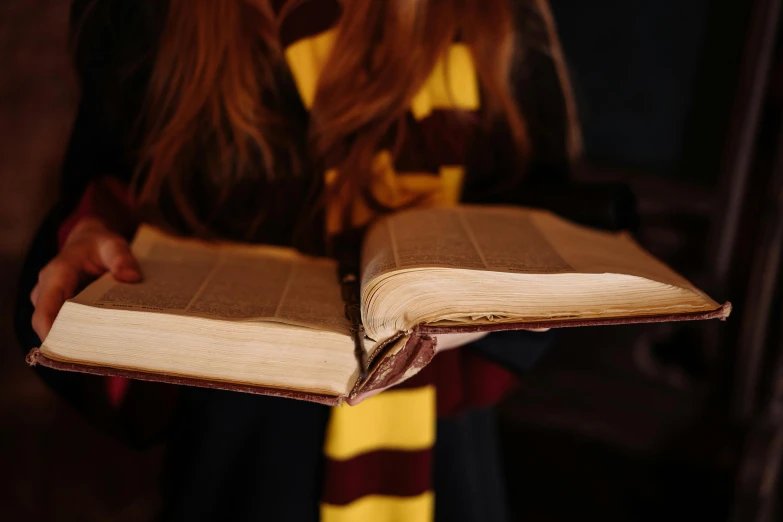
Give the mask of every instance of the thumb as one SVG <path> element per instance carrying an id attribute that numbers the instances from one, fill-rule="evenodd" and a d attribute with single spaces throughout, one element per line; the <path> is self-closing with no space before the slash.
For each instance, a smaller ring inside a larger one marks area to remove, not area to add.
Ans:
<path id="1" fill-rule="evenodd" d="M 97 251 L 100 262 L 116 279 L 126 282 L 137 282 L 141 280 L 142 276 L 141 271 L 137 262 L 130 250 L 128 243 L 122 238 L 118 236 L 112 235 L 98 240 Z"/>

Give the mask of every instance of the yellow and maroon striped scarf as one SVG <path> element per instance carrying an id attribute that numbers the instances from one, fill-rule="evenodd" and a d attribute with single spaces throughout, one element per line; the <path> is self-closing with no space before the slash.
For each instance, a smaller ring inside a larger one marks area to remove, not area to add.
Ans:
<path id="1" fill-rule="evenodd" d="M 327 461 L 324 492 L 321 504 L 321 517 L 324 522 L 427 522 L 433 520 L 434 498 L 431 486 L 431 450 L 436 438 L 437 405 L 435 385 L 424 382 L 417 386 L 408 385 L 388 390 L 355 406 L 336 407 L 331 412 L 324 449 Z M 454 137 L 447 133 L 450 118 L 456 118 L 456 111 L 476 111 L 479 107 L 479 91 L 471 57 L 465 46 L 455 42 L 436 65 L 425 85 L 415 97 L 410 107 L 411 125 L 396 161 L 388 151 L 378 151 L 373 167 L 373 192 L 380 202 L 391 207 L 402 205 L 423 194 L 430 194 L 427 203 L 441 205 L 454 204 L 458 201 L 464 172 L 461 155 L 463 147 L 454 147 Z M 288 15 L 281 32 L 286 58 L 304 105 L 309 108 L 314 100 L 320 72 L 328 57 L 335 35 L 334 26 L 339 15 L 337 0 L 309 0 L 298 4 Z M 341 210 L 351 204 L 355 226 L 364 224 L 373 218 L 371 210 L 360 202 L 328 201 L 326 226 L 328 235 L 339 232 Z M 326 172 L 326 184 L 336 173 Z M 308 24 L 297 24 L 296 20 L 306 20 Z"/>

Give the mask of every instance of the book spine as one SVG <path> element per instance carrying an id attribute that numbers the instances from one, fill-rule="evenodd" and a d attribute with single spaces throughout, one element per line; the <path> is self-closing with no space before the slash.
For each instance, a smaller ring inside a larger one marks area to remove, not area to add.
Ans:
<path id="1" fill-rule="evenodd" d="M 352 399 L 360 393 L 366 393 L 378 389 L 385 388 L 403 381 L 415 375 L 431 361 L 435 355 L 437 342 L 436 338 L 426 335 L 413 334 L 408 339 L 405 346 L 397 353 L 380 358 L 380 362 L 371 372 L 366 382 L 358 381 L 350 395 Z"/>

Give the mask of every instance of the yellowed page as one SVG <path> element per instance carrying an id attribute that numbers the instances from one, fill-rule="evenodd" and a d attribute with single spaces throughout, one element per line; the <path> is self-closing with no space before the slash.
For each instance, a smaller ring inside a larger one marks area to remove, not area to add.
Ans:
<path id="1" fill-rule="evenodd" d="M 510 207 L 466 207 L 409 210 L 383 219 L 369 231 L 363 257 L 364 267 L 374 267 L 370 277 L 364 274 L 362 292 L 362 312 L 368 334 L 375 339 L 383 339 L 421 323 L 474 325 L 585 318 L 611 318 L 717 310 L 719 305 L 636 244 L 628 234 L 604 232 L 576 225 L 545 211 Z"/>
<path id="2" fill-rule="evenodd" d="M 336 331 L 348 333 L 351 327 L 345 316 L 345 307 L 337 277 L 337 269 L 334 261 L 321 259 L 312 259 L 307 262 L 301 262 L 297 263 L 284 297 L 280 300 L 280 305 L 275 314 L 274 318 L 290 324 L 314 325 Z"/>
<path id="3" fill-rule="evenodd" d="M 368 281 L 379 274 L 397 269 L 428 267 L 474 269 L 507 272 L 540 273 L 561 273 L 574 271 L 536 226 L 530 210 L 467 206 L 406 211 L 386 218 L 369 230 L 363 250 L 364 280 Z"/>
<path id="4" fill-rule="evenodd" d="M 143 282 L 135 284 L 118 283 L 106 274 L 74 298 L 75 302 L 103 308 L 140 310 L 209 317 L 231 320 L 267 320 L 347 332 L 348 326 L 344 316 L 335 263 L 330 260 L 304 256 L 291 249 L 263 246 L 240 245 L 231 243 L 214 243 L 170 237 L 150 227 L 141 228 L 131 248 L 139 261 L 144 277 Z"/>
<path id="5" fill-rule="evenodd" d="M 394 238 L 389 221 L 383 221 L 369 230 L 364 239 L 361 256 L 362 264 L 362 285 L 378 275 L 400 267 L 396 259 L 396 250 Z"/>
<path id="6" fill-rule="evenodd" d="M 386 221 L 393 240 L 397 268 L 403 269 L 419 266 L 436 266 L 456 268 L 467 268 L 484 269 L 486 265 L 466 229 L 459 210 L 455 208 L 439 208 L 407 211 L 388 217 Z"/>
<path id="7" fill-rule="evenodd" d="M 412 210 L 385 218 L 370 229 L 363 253 L 364 283 L 380 274 L 402 269 L 425 267 L 473 269 L 501 272 L 544 274 L 577 272 L 588 274 L 611 273 L 637 276 L 699 292 L 689 282 L 645 251 L 626 233 L 609 233 L 577 225 L 545 211 L 515 207 L 459 206 L 461 207 Z M 398 261 L 393 264 L 386 261 L 391 255 Z"/>
<path id="8" fill-rule="evenodd" d="M 473 239 L 474 245 L 484 261 L 486 268 L 493 271 L 523 273 L 565 273 L 574 271 L 573 266 L 565 261 L 558 251 L 541 231 L 534 220 L 536 212 L 523 209 L 462 207 L 457 210 L 461 217 L 466 231 Z"/>

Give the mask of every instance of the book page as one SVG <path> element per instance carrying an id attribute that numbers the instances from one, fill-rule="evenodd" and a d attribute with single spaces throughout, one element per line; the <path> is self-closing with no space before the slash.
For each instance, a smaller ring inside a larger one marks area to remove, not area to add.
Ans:
<path id="1" fill-rule="evenodd" d="M 438 267 L 485 270 L 516 273 L 547 274 L 575 272 L 589 274 L 613 273 L 637 276 L 699 292 L 689 282 L 641 248 L 628 234 L 605 232 L 574 224 L 546 211 L 514 207 L 488 206 L 460 206 L 451 208 L 414 209 L 383 218 L 368 231 L 362 258 L 364 283 L 385 272 L 416 267 Z"/>
<path id="2" fill-rule="evenodd" d="M 292 259 L 261 256 L 243 252 L 221 253 L 212 271 L 202 284 L 198 293 L 194 295 L 186 309 L 187 313 L 236 319 L 260 318 L 273 317 L 280 304 L 286 287 L 294 271 L 294 263 Z"/>
<path id="3" fill-rule="evenodd" d="M 413 210 L 387 217 L 371 228 L 366 237 L 363 255 L 363 263 L 365 278 L 395 268 L 409 268 L 419 266 L 438 266 L 458 268 L 486 268 L 482 258 L 465 229 L 459 213 L 452 209 L 439 209 L 435 210 Z M 392 266 L 391 259 L 395 262 Z"/>
<path id="4" fill-rule="evenodd" d="M 387 260 L 390 249 L 395 260 L 394 267 L 377 274 L 364 275 L 362 290 L 362 314 L 368 334 L 375 339 L 383 339 L 421 324 L 478 326 L 511 323 L 650 316 L 694 313 L 718 309 L 719 305 L 636 244 L 628 234 L 604 232 L 575 224 L 546 211 L 522 208 L 466 206 L 462 207 L 407 210 L 383 219 L 369 230 L 363 261 L 365 267 L 389 266 L 389 262 L 377 262 L 374 255 Z"/>
<path id="5" fill-rule="evenodd" d="M 458 207 L 415 210 L 408 211 L 386 218 L 368 231 L 363 252 L 363 281 L 368 281 L 383 272 L 414 267 L 438 267 L 531 273 L 555 273 L 570 272 L 574 270 L 559 254 L 535 225 L 528 212 L 520 210 L 511 214 L 491 208 Z"/>
<path id="6" fill-rule="evenodd" d="M 142 227 L 132 247 L 142 269 L 143 281 L 135 284 L 119 283 L 106 274 L 77 296 L 74 301 L 92 306 L 213 317 L 230 320 L 269 320 L 347 332 L 349 327 L 345 318 L 335 262 L 304 256 L 291 249 L 222 243 L 218 244 L 169 237 L 149 227 Z"/>
<path id="7" fill-rule="evenodd" d="M 219 256 L 218 252 L 186 245 L 175 245 L 163 242 L 154 242 L 149 245 L 143 255 L 136 254 L 144 276 L 144 282 L 140 284 L 119 284 L 110 276 L 105 276 L 98 280 L 101 284 L 96 287 L 94 283 L 75 299 L 86 304 L 115 308 L 124 308 L 154 311 L 185 310 L 217 263 Z"/>
<path id="8" fill-rule="evenodd" d="M 302 262 L 296 264 L 284 295 L 275 314 L 275 318 L 291 324 L 314 325 L 342 332 L 349 332 L 350 325 L 345 315 L 345 305 L 342 299 L 340 287 L 338 283 L 336 264 L 330 260 L 312 260 L 308 263 Z"/>
<path id="9" fill-rule="evenodd" d="M 530 212 L 522 210 L 515 212 L 505 212 L 501 209 L 472 209 L 468 207 L 459 209 L 467 233 L 473 238 L 475 247 L 485 261 L 486 268 L 495 271 L 526 273 L 558 273 L 573 272 L 574 268 L 565 261 L 536 225 Z"/>
<path id="10" fill-rule="evenodd" d="M 577 272 L 590 274 L 613 273 L 636 276 L 694 291 L 707 299 L 712 300 L 695 287 L 690 282 L 646 251 L 634 241 L 630 234 L 626 232 L 613 233 L 588 228 L 567 221 L 547 212 L 538 212 L 531 217 L 538 228 L 549 240 L 563 257 Z"/>
<path id="11" fill-rule="evenodd" d="M 361 256 L 361 284 L 364 286 L 365 282 L 380 274 L 394 269 L 398 267 L 398 263 L 395 256 L 395 250 L 394 239 L 388 221 L 386 221 L 372 228 L 365 236 L 362 247 Z"/>

